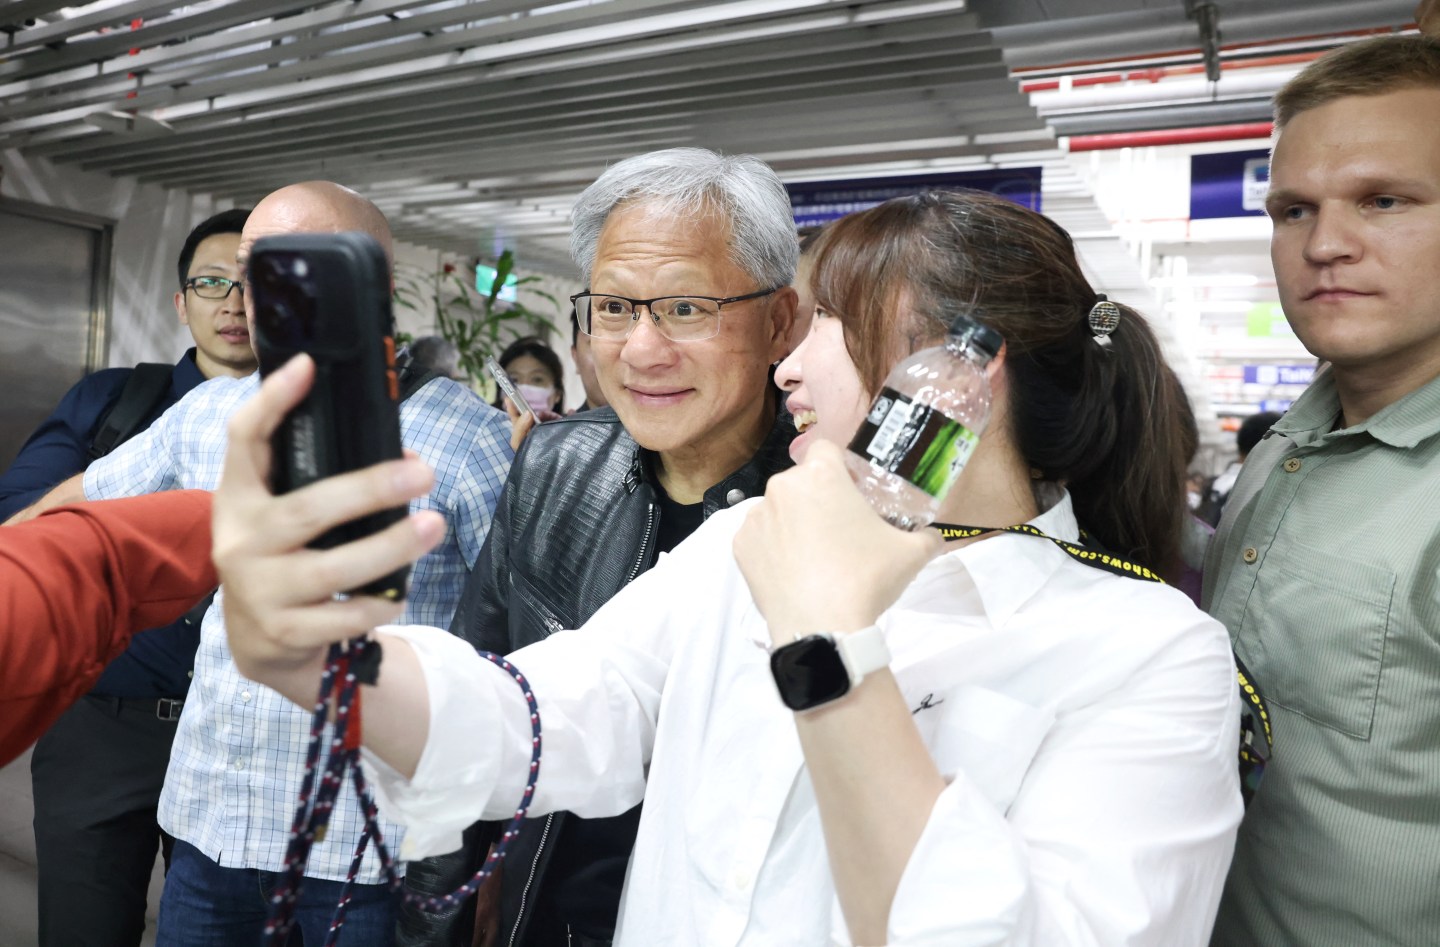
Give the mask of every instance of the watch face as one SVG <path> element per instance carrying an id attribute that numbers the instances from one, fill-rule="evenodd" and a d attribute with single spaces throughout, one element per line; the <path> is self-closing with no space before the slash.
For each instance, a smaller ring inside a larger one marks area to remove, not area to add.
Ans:
<path id="1" fill-rule="evenodd" d="M 843 696 L 851 689 L 849 675 L 833 641 L 823 635 L 802 638 L 775 650 L 770 659 L 772 672 L 783 703 L 792 710 L 810 709 Z"/>

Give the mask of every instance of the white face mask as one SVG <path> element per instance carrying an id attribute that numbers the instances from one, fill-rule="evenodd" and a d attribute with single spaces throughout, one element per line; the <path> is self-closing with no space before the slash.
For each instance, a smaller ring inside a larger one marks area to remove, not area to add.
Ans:
<path id="1" fill-rule="evenodd" d="M 555 391 L 554 387 L 542 387 L 523 384 L 518 384 L 516 389 L 535 413 L 552 410 L 552 401 Z"/>

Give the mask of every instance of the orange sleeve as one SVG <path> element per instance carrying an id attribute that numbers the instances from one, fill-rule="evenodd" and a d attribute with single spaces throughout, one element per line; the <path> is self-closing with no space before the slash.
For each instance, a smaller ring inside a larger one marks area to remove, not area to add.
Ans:
<path id="1" fill-rule="evenodd" d="M 125 648 L 134 632 L 175 621 L 218 584 L 211 557 L 211 494 L 204 491 L 171 491 L 152 495 L 59 508 L 28 522 L 0 529 L 0 764 L 7 762 L 37 738 L 62 711 L 92 686 L 106 664 Z"/>

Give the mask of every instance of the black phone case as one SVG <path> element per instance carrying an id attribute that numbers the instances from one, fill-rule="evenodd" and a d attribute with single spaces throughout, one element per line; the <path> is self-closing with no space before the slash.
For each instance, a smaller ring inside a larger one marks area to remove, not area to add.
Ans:
<path id="1" fill-rule="evenodd" d="M 248 286 L 255 312 L 256 349 L 262 375 L 277 369 L 300 351 L 310 354 L 316 365 L 315 382 L 309 394 L 286 418 L 273 437 L 271 488 L 278 494 L 297 489 L 323 478 L 401 457 L 398 378 L 394 356 L 394 332 L 388 264 L 382 249 L 372 237 L 358 233 L 288 235 L 262 238 L 255 243 L 247 267 Z M 332 528 L 310 544 L 314 548 L 329 548 L 372 534 L 405 517 L 407 509 L 398 506 Z M 409 566 L 349 592 L 397 599 L 405 597 Z"/>

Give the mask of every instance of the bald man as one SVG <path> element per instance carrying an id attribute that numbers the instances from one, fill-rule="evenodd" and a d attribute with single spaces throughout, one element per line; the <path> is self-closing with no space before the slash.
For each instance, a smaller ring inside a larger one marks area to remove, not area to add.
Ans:
<path id="1" fill-rule="evenodd" d="M 303 775 L 311 716 L 275 693 L 241 677 L 229 657 L 221 608 L 213 607 L 204 618 L 192 685 L 183 708 L 159 806 L 159 824 L 177 839 L 161 902 L 158 945 L 259 944 L 268 905 L 265 896 L 280 871 Z M 452 380 L 436 377 L 406 399 L 401 408 L 402 439 L 437 471 L 434 489 L 411 508 L 439 510 L 449 520 L 445 542 L 415 565 L 405 615 L 408 622 L 448 626 L 467 576 L 484 541 L 512 457 L 507 417 Z M 218 485 L 229 415 L 259 388 L 257 374 L 240 379 L 218 378 L 197 387 L 147 430 L 89 468 L 82 479 L 85 499 L 103 499 L 181 488 L 213 489 Z M 245 226 L 237 253 L 242 272 L 257 238 L 278 234 L 366 231 L 391 255 L 391 237 L 384 216 L 364 197 L 331 182 L 309 182 L 280 189 L 257 204 Z M 357 802 L 348 783 L 341 791 L 326 837 L 313 847 L 297 918 L 307 944 L 322 944 L 362 828 Z M 383 883 L 373 845 L 367 851 L 347 913 L 344 942 L 351 947 L 393 942 L 396 902 Z M 391 851 L 398 850 L 401 827 L 381 821 Z M 254 338 L 254 310 L 248 294 L 245 312 Z"/>

